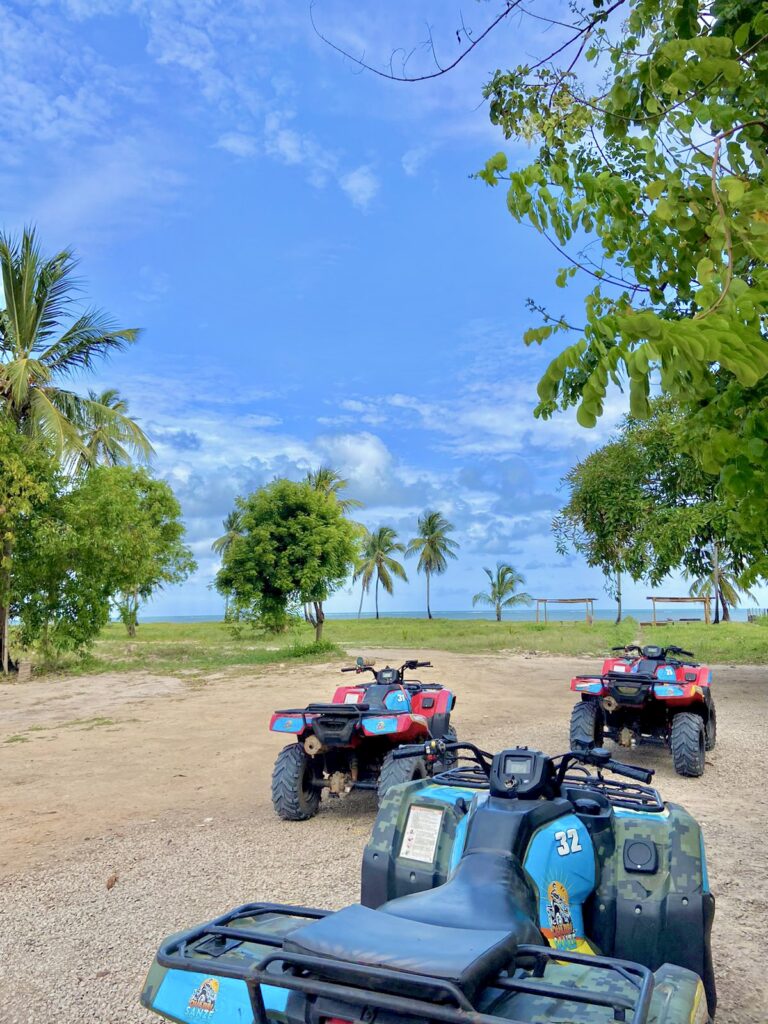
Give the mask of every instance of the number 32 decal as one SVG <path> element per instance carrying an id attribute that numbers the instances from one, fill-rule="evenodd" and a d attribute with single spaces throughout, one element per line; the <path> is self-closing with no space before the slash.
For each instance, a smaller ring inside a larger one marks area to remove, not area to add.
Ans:
<path id="1" fill-rule="evenodd" d="M 571 853 L 581 852 L 583 848 L 580 843 L 577 829 L 572 828 L 565 831 L 559 831 L 554 834 L 554 838 L 557 843 L 557 851 L 560 856 L 565 856 Z"/>

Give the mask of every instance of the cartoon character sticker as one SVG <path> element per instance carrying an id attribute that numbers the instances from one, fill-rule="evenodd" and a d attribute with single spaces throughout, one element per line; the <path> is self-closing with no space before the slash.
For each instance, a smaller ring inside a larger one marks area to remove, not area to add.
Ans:
<path id="1" fill-rule="evenodd" d="M 219 981 L 214 978 L 206 978 L 193 992 L 188 1003 L 189 1014 L 196 1019 L 207 1019 L 215 1012 L 216 1002 L 219 990 Z"/>
<path id="2" fill-rule="evenodd" d="M 555 948 L 570 950 L 576 949 L 578 942 L 574 929 L 567 888 L 559 881 L 554 881 L 549 884 L 547 891 L 548 902 L 546 908 L 549 928 L 543 929 L 545 934 Z"/>

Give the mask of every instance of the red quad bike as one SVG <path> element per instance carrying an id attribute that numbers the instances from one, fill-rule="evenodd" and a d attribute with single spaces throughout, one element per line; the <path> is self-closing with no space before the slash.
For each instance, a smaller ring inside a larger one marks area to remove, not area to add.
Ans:
<path id="1" fill-rule="evenodd" d="M 675 646 L 630 646 L 613 648 L 624 656 L 605 659 L 600 676 L 576 676 L 571 681 L 571 690 L 581 693 L 581 701 L 573 707 L 570 728 L 571 748 L 601 747 L 605 736 L 627 747 L 643 742 L 662 743 L 670 747 L 676 773 L 696 778 L 704 773 L 705 752 L 714 749 L 716 742 L 716 712 L 711 690 L 711 670 L 705 666 L 679 658 L 693 658 L 692 653 Z"/>
<path id="2" fill-rule="evenodd" d="M 378 790 L 379 802 L 392 786 L 431 775 L 433 770 L 444 771 L 452 766 L 455 755 L 427 756 L 407 760 L 394 758 L 393 753 L 400 745 L 419 743 L 431 739 L 442 739 L 449 743 L 456 742 L 456 733 L 450 723 L 450 715 L 455 705 L 455 695 L 439 684 L 404 679 L 404 672 L 431 666 L 429 661 L 408 660 L 399 669 L 387 666 L 379 671 L 359 657 L 355 666 L 340 671 L 359 674 L 370 673 L 374 680 L 338 687 L 330 703 L 312 703 L 305 708 L 275 711 L 270 722 L 271 731 L 295 735 L 297 741 L 283 748 L 276 761 L 272 777 L 272 802 L 277 813 L 283 820 L 306 820 L 318 812 L 323 789 L 336 798 L 355 790 Z"/>

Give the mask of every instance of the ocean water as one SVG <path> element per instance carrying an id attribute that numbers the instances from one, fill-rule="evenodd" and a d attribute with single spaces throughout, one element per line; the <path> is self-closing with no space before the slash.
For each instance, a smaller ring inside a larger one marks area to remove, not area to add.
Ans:
<path id="1" fill-rule="evenodd" d="M 459 620 L 494 620 L 493 610 L 433 610 L 433 617 L 438 619 Z M 142 616 L 141 622 L 192 622 L 221 621 L 222 615 L 212 615 Z M 585 616 L 583 608 L 564 606 L 548 609 L 548 621 L 583 621 Z M 703 615 L 694 607 L 684 610 L 671 606 L 669 610 L 660 607 L 657 612 L 658 621 L 667 618 L 677 621 L 681 618 L 697 619 L 703 622 Z M 503 613 L 503 620 L 513 622 L 527 621 L 536 622 L 535 609 L 520 609 Z M 399 611 L 382 614 L 380 618 L 426 619 L 425 611 Z M 631 617 L 639 621 L 651 621 L 650 607 L 638 609 L 626 608 L 623 612 L 624 617 Z M 616 608 L 594 608 L 594 618 L 606 621 L 615 620 Z M 325 617 L 329 620 L 353 620 L 358 618 L 357 612 L 328 612 Z M 731 610 L 731 618 L 735 621 L 747 621 L 748 614 L 754 613 L 755 609 L 740 608 Z M 361 619 L 375 619 L 375 613 L 363 612 Z"/>

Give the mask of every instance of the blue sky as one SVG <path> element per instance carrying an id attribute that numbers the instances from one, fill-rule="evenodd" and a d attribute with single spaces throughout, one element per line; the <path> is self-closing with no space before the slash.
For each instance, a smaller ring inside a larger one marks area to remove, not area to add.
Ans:
<path id="1" fill-rule="evenodd" d="M 482 567 L 504 557 L 522 570 L 536 596 L 603 595 L 601 574 L 556 554 L 548 526 L 563 496 L 557 482 L 572 464 L 607 437 L 625 408 L 617 395 L 597 431 L 584 431 L 569 414 L 547 423 L 532 419 L 536 380 L 555 347 L 526 351 L 520 337 L 532 320 L 524 301 L 530 295 L 562 313 L 579 308 L 578 285 L 565 294 L 551 283 L 562 259 L 532 229 L 516 225 L 505 211 L 504 194 L 468 177 L 504 144 L 482 105 L 481 87 L 496 67 L 514 65 L 541 44 L 514 20 L 501 26 L 454 73 L 422 85 L 400 85 L 360 72 L 318 39 L 303 0 L 0 0 L 0 223 L 8 231 L 35 222 L 48 249 L 72 244 L 80 254 L 89 296 L 127 325 L 145 328 L 140 344 L 99 371 L 97 383 L 119 386 L 156 446 L 155 471 L 171 482 L 182 504 L 199 571 L 190 583 L 155 599 L 152 614 L 202 614 L 220 607 L 208 586 L 217 566 L 209 548 L 235 498 L 278 475 L 301 476 L 310 467 L 329 462 L 350 479 L 350 493 L 367 504 L 360 518 L 369 525 L 392 524 L 407 540 L 422 509 L 437 506 L 456 524 L 461 558 L 434 586 L 434 608 L 465 609 L 482 582 Z M 461 7 L 452 0 L 316 0 L 315 19 L 329 37 L 383 65 L 394 48 L 423 41 L 430 22 L 441 59 L 455 56 Z M 423 584 L 412 571 L 412 582 L 381 603 L 385 610 L 422 608 Z M 496 2 L 467 3 L 463 17 L 477 32 L 499 8 Z M 356 609 L 357 597 L 343 591 L 331 601 L 335 610 Z M 645 606 L 646 585 L 629 588 L 626 605 Z M 411 69 L 428 69 L 429 56 L 418 50 Z M 506 147 L 513 162 L 527 162 L 526 150 Z"/>

